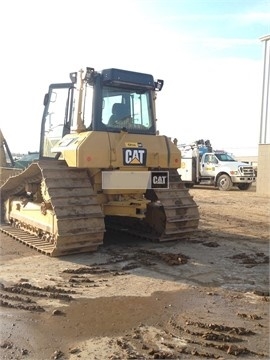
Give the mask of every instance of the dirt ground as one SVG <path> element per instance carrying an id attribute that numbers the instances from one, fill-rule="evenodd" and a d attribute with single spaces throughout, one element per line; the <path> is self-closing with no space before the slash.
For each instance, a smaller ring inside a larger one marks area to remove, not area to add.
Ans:
<path id="1" fill-rule="evenodd" d="M 2 234 L 1 239 L 1 259 L 0 310 L 1 320 L 0 358 L 34 360 L 67 359 L 105 360 L 128 359 L 269 359 L 269 240 L 270 198 L 257 196 L 254 186 L 250 191 L 233 190 L 227 193 L 208 188 L 194 188 L 189 191 L 199 206 L 201 220 L 198 232 L 177 242 L 163 243 L 151 243 L 123 234 L 106 234 L 104 244 L 96 253 L 75 255 L 58 258 L 50 258 Z"/>

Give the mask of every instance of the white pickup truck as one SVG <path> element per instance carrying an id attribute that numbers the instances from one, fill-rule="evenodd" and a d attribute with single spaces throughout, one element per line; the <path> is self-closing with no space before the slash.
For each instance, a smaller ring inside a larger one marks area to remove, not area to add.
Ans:
<path id="1" fill-rule="evenodd" d="M 195 146 L 189 146 L 181 148 L 182 153 L 181 168 L 178 169 L 178 173 L 180 174 L 183 181 L 187 187 L 191 187 L 194 185 L 211 185 L 217 187 L 221 190 L 226 191 L 230 190 L 233 186 L 237 187 L 241 190 L 248 190 L 256 179 L 253 167 L 245 163 L 239 162 L 226 152 L 224 151 L 201 152 L 202 148 Z"/>

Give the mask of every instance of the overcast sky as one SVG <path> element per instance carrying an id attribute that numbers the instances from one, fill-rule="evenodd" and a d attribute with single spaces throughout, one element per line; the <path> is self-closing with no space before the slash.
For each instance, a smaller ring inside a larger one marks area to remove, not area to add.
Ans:
<path id="1" fill-rule="evenodd" d="M 157 105 L 158 128 L 160 133 L 178 139 L 179 143 L 189 143 L 199 139 L 209 139 L 215 149 L 223 148 L 237 155 L 256 155 L 259 140 L 264 44 L 258 39 L 270 33 L 270 0 L 64 0 L 10 0 L 1 2 L 0 8 L 1 54 L 1 128 L 12 152 L 25 152 L 38 150 L 43 98 L 50 83 L 69 82 L 69 73 L 86 66 L 93 67 L 97 70 L 113 67 L 150 73 L 156 78 L 164 79 L 164 89 L 158 94 Z"/>

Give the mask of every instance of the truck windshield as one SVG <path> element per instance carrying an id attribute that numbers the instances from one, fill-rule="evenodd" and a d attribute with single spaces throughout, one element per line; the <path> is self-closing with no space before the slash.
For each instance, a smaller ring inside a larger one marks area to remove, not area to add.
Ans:
<path id="1" fill-rule="evenodd" d="M 236 161 L 233 157 L 226 153 L 215 153 L 215 156 L 221 161 L 228 161 L 233 162 L 231 161 Z"/>
<path id="2" fill-rule="evenodd" d="M 128 132 L 141 133 L 150 133 L 155 131 L 155 125 L 153 117 L 153 111 L 151 105 L 151 92 L 148 91 L 144 92 L 136 92 L 134 89 L 118 88 L 106 86 L 103 89 L 102 116 L 102 123 L 107 126 L 108 131 L 119 131 L 125 128 Z"/>

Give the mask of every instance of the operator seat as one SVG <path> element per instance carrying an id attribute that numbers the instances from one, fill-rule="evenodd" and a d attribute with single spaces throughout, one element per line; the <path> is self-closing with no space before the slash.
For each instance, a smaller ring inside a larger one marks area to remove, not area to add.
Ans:
<path id="1" fill-rule="evenodd" d="M 130 116 L 126 105 L 122 103 L 114 103 L 112 107 L 112 114 L 109 120 L 108 125 L 111 126 L 115 126 L 117 121 L 120 121 Z"/>

